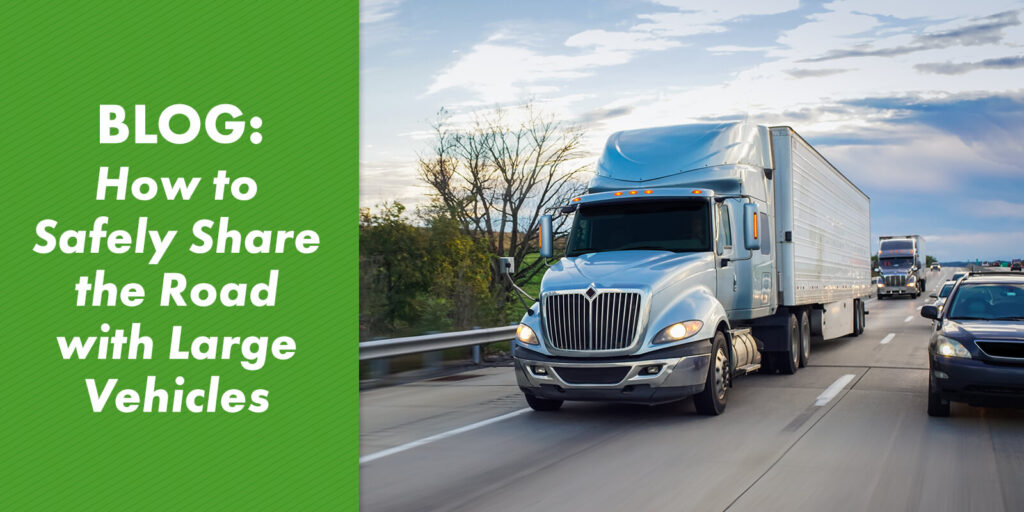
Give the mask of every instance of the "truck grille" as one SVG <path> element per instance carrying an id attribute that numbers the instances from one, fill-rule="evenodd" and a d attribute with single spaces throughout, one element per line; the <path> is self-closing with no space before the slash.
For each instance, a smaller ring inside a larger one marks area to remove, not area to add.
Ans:
<path id="1" fill-rule="evenodd" d="M 544 302 L 545 328 L 553 347 L 561 350 L 586 351 L 619 350 L 629 347 L 636 336 L 640 317 L 640 294 L 633 292 L 595 292 L 589 289 L 588 292 L 548 295 Z"/>
<path id="2" fill-rule="evenodd" d="M 884 284 L 887 286 L 906 286 L 907 276 L 905 275 L 889 275 L 884 277 Z"/>

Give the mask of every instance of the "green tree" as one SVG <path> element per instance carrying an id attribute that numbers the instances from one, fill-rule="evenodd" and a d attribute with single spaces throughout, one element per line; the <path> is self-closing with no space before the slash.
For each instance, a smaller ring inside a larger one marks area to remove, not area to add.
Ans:
<path id="1" fill-rule="evenodd" d="M 930 266 L 929 267 L 933 264 L 938 263 L 937 259 L 930 255 L 926 255 L 926 266 Z"/>
<path id="2" fill-rule="evenodd" d="M 499 321 L 489 289 L 491 262 L 486 248 L 477 240 L 461 232 L 457 222 L 442 215 L 422 218 L 416 224 L 406 217 L 404 204 L 387 203 L 374 210 L 362 209 L 360 223 L 360 338 L 364 340 L 373 338 L 412 335 L 438 331 L 465 330 L 476 326 L 490 327 Z"/>

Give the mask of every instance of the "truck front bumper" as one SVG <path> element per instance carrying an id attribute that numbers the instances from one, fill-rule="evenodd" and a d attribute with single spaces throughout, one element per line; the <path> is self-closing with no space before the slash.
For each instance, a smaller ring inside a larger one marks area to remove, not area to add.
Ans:
<path id="1" fill-rule="evenodd" d="M 514 352 L 515 371 L 518 385 L 524 393 L 545 399 L 587 401 L 613 401 L 651 404 L 678 400 L 703 391 L 708 373 L 711 347 L 710 339 L 639 355 L 614 358 L 576 358 L 548 356 L 517 346 Z"/>
<path id="2" fill-rule="evenodd" d="M 882 287 L 878 287 L 878 295 L 881 296 L 904 295 L 915 295 L 919 292 L 916 286 L 886 286 Z"/>

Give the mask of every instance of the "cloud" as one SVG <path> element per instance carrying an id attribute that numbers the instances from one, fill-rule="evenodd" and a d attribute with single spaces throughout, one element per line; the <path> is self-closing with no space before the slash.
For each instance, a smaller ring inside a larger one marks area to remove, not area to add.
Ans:
<path id="1" fill-rule="evenodd" d="M 676 9 L 674 11 L 637 15 L 638 22 L 627 30 L 590 29 L 578 32 L 568 37 L 560 47 L 550 50 L 550 46 L 529 43 L 537 37 L 521 31 L 502 30 L 494 34 L 485 41 L 460 54 L 457 60 L 439 72 L 427 90 L 428 95 L 451 89 L 469 89 L 480 103 L 502 103 L 519 100 L 532 89 L 547 85 L 545 92 L 558 92 L 549 84 L 589 77 L 602 68 L 623 65 L 633 60 L 640 53 L 662 51 L 687 45 L 681 39 L 693 35 L 727 31 L 727 23 L 746 17 L 782 13 L 798 8 L 799 0 L 787 0 L 783 2 L 769 2 L 746 0 L 731 2 L 723 6 L 709 6 L 705 3 L 685 0 L 655 0 L 658 4 Z"/>
<path id="2" fill-rule="evenodd" d="M 380 22 L 394 17 L 397 13 L 402 0 L 360 0 L 359 10 L 360 20 L 360 24 L 368 24 Z"/>
<path id="3" fill-rule="evenodd" d="M 966 26 L 933 33 L 918 34 L 910 43 L 888 47 L 878 47 L 874 44 L 865 43 L 849 49 L 832 50 L 822 56 L 805 59 L 802 62 L 816 62 L 857 57 L 891 57 L 929 50 L 940 49 L 956 46 L 973 46 L 999 43 L 1003 37 L 1002 31 L 1007 28 L 1021 25 L 1017 11 L 1009 11 L 970 20 Z"/>
<path id="4" fill-rule="evenodd" d="M 568 38 L 565 42 L 565 46 L 577 48 L 594 48 L 607 51 L 657 51 L 682 46 L 681 41 L 658 37 L 648 33 L 636 32 L 614 32 L 603 30 L 588 30 L 576 34 Z"/>
<path id="5" fill-rule="evenodd" d="M 961 204 L 963 213 L 977 217 L 1007 219 L 1024 219 L 1024 203 L 1019 203 L 996 199 L 966 200 Z"/>
<path id="6" fill-rule="evenodd" d="M 822 77 L 848 72 L 851 69 L 791 69 L 784 72 L 797 79 L 805 78 Z"/>
<path id="7" fill-rule="evenodd" d="M 775 47 L 769 46 L 761 46 L 757 47 L 749 46 L 727 45 L 720 45 L 718 46 L 713 46 L 705 48 L 707 51 L 717 55 L 723 55 L 742 52 L 766 52 L 775 49 Z"/>
<path id="8" fill-rule="evenodd" d="M 631 28 L 635 31 L 648 32 L 663 36 L 683 37 L 701 34 L 724 32 L 728 30 L 726 23 L 752 16 L 761 16 L 785 13 L 797 9 L 799 5 L 799 0 L 791 0 L 768 2 L 760 0 L 736 0 L 714 4 L 704 1 L 682 0 L 654 0 L 659 4 L 677 9 L 673 12 L 664 12 L 638 15 L 638 18 L 646 21 Z"/>
<path id="9" fill-rule="evenodd" d="M 1024 56 L 1007 57 L 987 59 L 980 61 L 956 63 L 951 62 L 939 63 L 923 63 L 915 65 L 914 68 L 921 72 L 949 75 L 963 74 L 974 70 L 985 69 L 1014 69 L 1024 67 Z"/>
<path id="10" fill-rule="evenodd" d="M 941 261 L 976 259 L 1012 259 L 1021 257 L 1020 239 L 1024 239 L 1024 231 L 1004 231 L 947 231 L 930 234 L 924 234 L 927 244 L 927 252 L 935 256 Z"/>
<path id="11" fill-rule="evenodd" d="M 633 106 L 621 106 L 617 107 L 602 108 L 589 111 L 579 116 L 579 122 L 584 125 L 589 125 L 595 123 L 600 122 L 630 114 L 633 110 Z"/>
<path id="12" fill-rule="evenodd" d="M 843 102 L 848 105 L 870 108 L 887 117 L 891 123 L 923 125 L 954 135 L 971 148 L 982 158 L 1012 173 L 1020 174 L 1020 162 L 1024 161 L 1024 140 L 1021 136 L 1024 131 L 1024 94 L 1009 95 L 992 95 L 977 97 L 965 95 L 935 99 L 926 99 L 915 96 L 864 99 Z"/>

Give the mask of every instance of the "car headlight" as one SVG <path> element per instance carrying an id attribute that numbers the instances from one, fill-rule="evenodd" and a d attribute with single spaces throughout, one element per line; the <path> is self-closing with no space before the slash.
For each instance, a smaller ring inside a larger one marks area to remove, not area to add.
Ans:
<path id="1" fill-rule="evenodd" d="M 703 322 L 698 320 L 692 320 L 673 324 L 660 331 L 654 339 L 652 343 L 665 343 L 683 340 L 692 336 L 699 332 L 703 325 Z"/>
<path id="2" fill-rule="evenodd" d="M 940 355 L 947 357 L 971 358 L 971 355 L 963 345 L 954 339 L 939 335 L 936 340 L 935 345 L 935 351 Z"/>
<path id="3" fill-rule="evenodd" d="M 528 326 L 524 324 L 519 324 L 516 331 L 516 339 L 525 344 L 538 345 L 539 342 L 534 331 Z"/>

